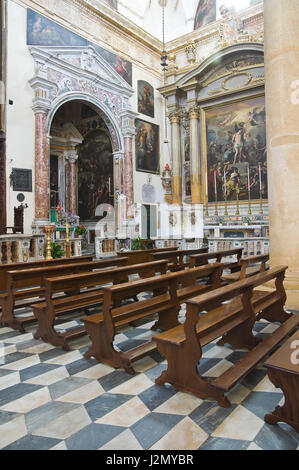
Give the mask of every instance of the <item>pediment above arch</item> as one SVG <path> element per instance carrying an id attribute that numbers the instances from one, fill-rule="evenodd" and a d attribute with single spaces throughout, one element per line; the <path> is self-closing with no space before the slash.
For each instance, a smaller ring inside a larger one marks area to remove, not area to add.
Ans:
<path id="1" fill-rule="evenodd" d="M 173 83 L 167 85 L 160 89 L 161 93 L 165 96 L 170 96 L 174 93 L 183 93 L 187 94 L 191 91 L 197 94 L 197 99 L 204 99 L 215 95 L 228 93 L 254 86 L 259 86 L 264 84 L 264 50 L 262 45 L 244 43 L 227 47 L 213 54 Z"/>
<path id="2" fill-rule="evenodd" d="M 45 78 L 47 71 L 53 70 L 62 71 L 66 74 L 75 78 L 79 76 L 86 79 L 89 79 L 95 83 L 105 85 L 109 85 L 114 90 L 129 96 L 134 93 L 132 88 L 96 50 L 92 45 L 86 47 L 38 46 L 31 46 L 30 50 L 35 62 L 35 72 L 37 76 L 41 75 Z"/>

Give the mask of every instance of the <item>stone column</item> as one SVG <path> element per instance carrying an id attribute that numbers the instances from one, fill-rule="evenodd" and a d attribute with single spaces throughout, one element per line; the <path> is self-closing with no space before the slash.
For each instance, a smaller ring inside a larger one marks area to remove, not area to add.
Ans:
<path id="1" fill-rule="evenodd" d="M 135 122 L 135 118 L 139 115 L 130 109 L 128 103 L 126 103 L 126 109 L 121 113 L 122 125 L 122 130 L 124 141 L 124 193 L 126 197 L 126 217 L 131 220 L 134 219 L 134 175 L 133 156 L 133 152 L 134 138 L 136 133 Z"/>
<path id="2" fill-rule="evenodd" d="M 77 215 L 77 183 L 76 168 L 77 168 L 76 164 L 78 157 L 77 151 L 74 149 L 65 152 L 65 156 L 68 161 L 68 169 L 67 173 L 68 185 L 68 195 L 67 199 L 68 203 L 67 211 L 73 215 Z"/>
<path id="3" fill-rule="evenodd" d="M 200 153 L 199 128 L 198 129 L 199 122 L 199 107 L 195 106 L 189 109 L 190 125 L 190 148 L 191 170 L 191 186 L 192 204 L 198 204 L 202 202 L 201 191 L 201 186 L 200 163 Z"/>
<path id="4" fill-rule="evenodd" d="M 173 176 L 172 181 L 172 204 L 182 205 L 182 186 L 181 163 L 180 140 L 180 131 L 181 111 L 175 110 L 169 114 L 169 118 L 171 123 L 171 141 L 172 163 L 172 172 Z"/>
<path id="5" fill-rule="evenodd" d="M 124 163 L 125 161 L 124 170 L 124 185 L 126 200 L 127 215 L 127 219 L 131 219 L 134 218 L 134 185 L 133 162 L 133 136 L 136 134 L 131 133 L 127 133 L 124 137 Z"/>
<path id="6" fill-rule="evenodd" d="M 299 22 L 299 0 L 265 0 L 264 20 L 265 24 L 265 80 L 267 128 L 269 198 L 270 232 L 270 262 L 272 266 L 279 265 L 285 265 L 289 267 L 285 281 L 285 285 L 288 295 L 287 306 L 299 310 L 299 245 L 298 192 L 299 170 L 299 34 L 298 26 Z"/>
<path id="7" fill-rule="evenodd" d="M 49 161 L 48 148 L 49 150 L 46 128 L 46 123 L 47 115 L 46 111 L 38 109 L 35 114 L 35 220 L 37 224 L 44 225 L 44 222 L 49 222 Z"/>

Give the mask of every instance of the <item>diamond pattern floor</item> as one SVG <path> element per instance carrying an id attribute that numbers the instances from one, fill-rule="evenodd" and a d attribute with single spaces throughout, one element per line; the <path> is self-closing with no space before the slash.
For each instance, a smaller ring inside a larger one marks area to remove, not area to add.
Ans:
<path id="1" fill-rule="evenodd" d="M 273 426 L 264 423 L 263 416 L 284 400 L 282 392 L 271 384 L 263 367 L 253 370 L 229 395 L 232 406 L 228 409 L 221 408 L 215 401 L 199 399 L 190 394 L 177 392 L 170 384 L 162 387 L 155 385 L 155 380 L 166 367 L 165 359 L 156 352 L 135 363 L 136 374 L 132 376 L 121 370 L 115 370 L 92 359 L 86 360 L 83 355 L 90 343 L 87 336 L 70 343 L 71 350 L 66 352 L 33 338 L 35 325 L 23 335 L 6 327 L 0 327 L 0 450 L 47 450 L 51 449 L 72 450 L 226 450 L 299 450 L 299 435 L 289 426 L 283 423 Z M 213 343 L 205 347 L 199 371 L 204 375 L 216 377 L 242 356 L 245 352 L 217 346 Z M 120 330 L 116 338 L 116 345 L 124 350 L 132 340 L 138 345 L 150 336 L 152 321 L 135 327 Z M 62 320 L 59 327 L 63 331 L 80 323 L 81 314 Z M 255 335 L 269 335 L 269 323 L 260 322 L 255 325 Z"/>

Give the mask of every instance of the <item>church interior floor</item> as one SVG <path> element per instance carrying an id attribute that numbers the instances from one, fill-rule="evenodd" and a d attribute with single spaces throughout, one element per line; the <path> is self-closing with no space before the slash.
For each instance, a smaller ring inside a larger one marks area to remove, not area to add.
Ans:
<path id="1" fill-rule="evenodd" d="M 269 425 L 264 422 L 264 415 L 284 401 L 282 391 L 274 387 L 267 377 L 266 369 L 261 366 L 255 369 L 240 382 L 228 395 L 232 405 L 227 409 L 220 407 L 214 400 L 202 400 L 190 394 L 178 392 L 170 385 L 162 386 L 155 385 L 155 380 L 167 366 L 165 360 L 156 352 L 134 364 L 136 373 L 133 377 L 121 369 L 116 370 L 93 359 L 88 360 L 82 357 L 91 341 L 85 336 L 70 343 L 71 350 L 67 352 L 34 339 L 35 326 L 31 326 L 24 335 L 7 327 L 0 327 L 0 450 L 207 450 L 299 450 L 299 434 L 286 424 Z M 198 371 L 205 376 L 216 377 L 240 358 L 245 352 L 227 347 L 219 347 L 214 343 L 205 347 Z M 153 321 L 119 331 L 116 340 L 117 346 L 124 350 L 133 342 L 136 346 L 150 338 Z M 279 326 L 262 321 L 255 324 L 255 334 L 263 338 Z M 62 320 L 57 328 L 61 331 L 72 328 L 80 323 L 81 313 Z"/>

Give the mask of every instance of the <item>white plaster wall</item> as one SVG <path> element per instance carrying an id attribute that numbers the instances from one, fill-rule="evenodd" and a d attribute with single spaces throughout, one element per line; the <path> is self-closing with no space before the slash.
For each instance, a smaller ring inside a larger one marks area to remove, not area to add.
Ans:
<path id="1" fill-rule="evenodd" d="M 7 52 L 7 206 L 8 226 L 13 226 L 14 222 L 14 207 L 18 207 L 20 204 L 17 200 L 17 196 L 20 192 L 14 192 L 10 184 L 10 176 L 12 168 L 32 169 L 33 178 L 32 185 L 33 193 L 24 192 L 25 200 L 29 207 L 24 211 L 24 229 L 26 234 L 31 234 L 31 225 L 34 218 L 34 158 L 35 136 L 35 122 L 32 107 L 33 92 L 28 82 L 34 75 L 34 69 L 33 60 L 26 44 L 27 24 L 26 8 L 24 8 L 10 0 L 7 4 L 8 47 Z M 13 100 L 13 105 L 8 104 L 8 100 Z"/>
<path id="2" fill-rule="evenodd" d="M 162 85 L 161 81 L 157 79 L 154 75 L 151 76 L 142 69 L 133 65 L 133 88 L 135 91 L 134 95 L 131 100 L 133 110 L 138 113 L 138 96 L 137 92 L 138 80 L 145 80 L 153 86 L 155 90 L 155 118 L 139 113 L 137 118 L 154 124 L 159 125 L 160 139 L 160 172 L 165 167 L 165 163 L 169 160 L 167 153 L 165 156 L 165 148 L 164 139 L 165 135 L 164 128 L 164 99 L 157 89 Z M 148 184 L 148 178 L 151 178 L 150 184 L 155 187 L 156 198 L 155 203 L 161 203 L 164 199 L 164 191 L 161 182 L 160 174 L 155 176 L 154 174 L 136 171 L 136 159 L 135 146 L 134 144 L 133 153 L 134 177 L 134 195 L 135 203 L 144 204 L 149 204 L 142 200 L 142 187 L 144 184 Z"/>

